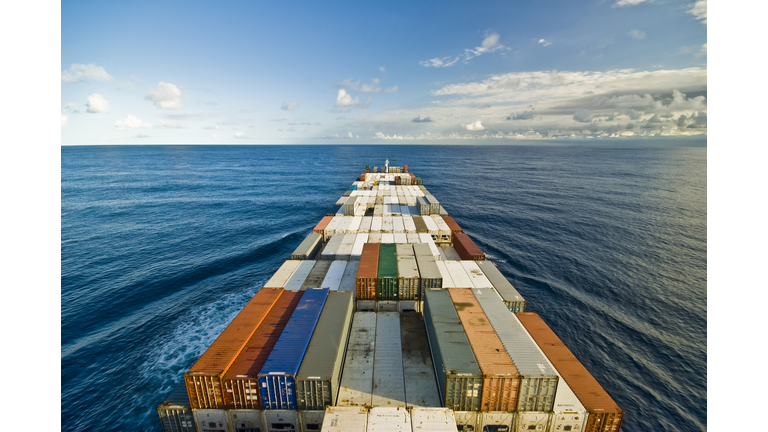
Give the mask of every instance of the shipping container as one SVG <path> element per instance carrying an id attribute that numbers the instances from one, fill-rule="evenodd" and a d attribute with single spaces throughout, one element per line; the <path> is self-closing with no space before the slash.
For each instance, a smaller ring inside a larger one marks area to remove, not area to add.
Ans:
<path id="1" fill-rule="evenodd" d="M 230 409 L 227 413 L 229 418 L 230 428 L 230 432 L 261 432 L 263 422 L 261 412 L 260 410 L 248 409 Z"/>
<path id="2" fill-rule="evenodd" d="M 281 266 L 278 270 L 267 282 L 263 287 L 274 288 L 283 288 L 289 279 L 293 274 L 301 262 L 302 261 L 296 260 L 287 260 Z"/>
<path id="3" fill-rule="evenodd" d="M 463 230 L 453 218 L 449 216 L 441 216 L 444 222 L 448 225 L 451 230 L 452 233 L 461 232 L 459 233 L 463 232 Z"/>
<path id="4" fill-rule="evenodd" d="M 358 261 L 362 252 L 363 246 L 368 241 L 369 235 L 368 233 L 360 233 L 356 235 L 355 242 L 352 249 L 350 256 L 350 260 Z"/>
<path id="5" fill-rule="evenodd" d="M 449 271 L 445 265 L 445 261 L 435 261 L 436 264 L 441 274 L 442 278 L 442 288 L 447 289 L 453 288 L 457 288 L 453 281 Z"/>
<path id="6" fill-rule="evenodd" d="M 295 390 L 295 378 L 316 325 L 330 290 L 324 289 L 307 289 L 259 374 L 262 408 L 267 410 L 280 409 L 294 410 L 297 406 Z"/>
<path id="7" fill-rule="evenodd" d="M 453 411 L 447 408 L 443 408 L 433 407 L 429 408 L 421 407 L 416 407 L 411 410 L 411 416 L 412 432 L 457 432 L 457 425 L 455 420 Z"/>
<path id="8" fill-rule="evenodd" d="M 193 409 L 193 415 L 198 432 L 229 432 L 229 417 L 227 411 L 223 409 Z"/>
<path id="9" fill-rule="evenodd" d="M 438 289 L 442 288 L 442 276 L 434 258 L 432 255 L 417 255 L 416 259 L 418 267 L 420 281 L 419 286 L 419 292 L 422 293 L 427 289 Z"/>
<path id="10" fill-rule="evenodd" d="M 471 280 L 463 266 L 461 265 L 462 261 L 445 261 L 446 270 L 447 269 L 451 276 L 452 281 L 455 288 L 474 288 Z"/>
<path id="11" fill-rule="evenodd" d="M 404 233 L 394 233 L 393 235 L 395 245 L 399 243 L 402 244 L 408 243 L 407 239 L 407 235 Z"/>
<path id="12" fill-rule="evenodd" d="M 426 197 L 419 196 L 416 200 L 417 202 L 417 206 L 419 210 L 419 215 L 422 216 L 426 216 L 431 214 L 430 211 L 431 207 L 429 202 L 426 198 Z"/>
<path id="13" fill-rule="evenodd" d="M 457 430 L 460 432 L 486 432 L 479 428 L 480 421 L 480 417 L 481 413 L 478 411 L 454 411 L 454 418 L 456 422 L 457 426 Z"/>
<path id="14" fill-rule="evenodd" d="M 337 406 L 327 408 L 324 417 L 321 432 L 365 432 L 367 428 L 367 422 L 368 412 L 366 408 L 360 407 L 348 407 Z"/>
<path id="15" fill-rule="evenodd" d="M 299 431 L 300 423 L 298 416 L 298 412 L 295 410 L 264 410 L 262 413 L 264 432 L 276 432 Z"/>
<path id="16" fill-rule="evenodd" d="M 158 408 L 158 412 L 164 432 L 196 432 L 193 413 L 190 405 L 186 387 L 183 379 L 170 393 Z"/>
<path id="17" fill-rule="evenodd" d="M 393 216 L 392 220 L 393 224 L 393 232 L 396 233 L 405 233 L 404 221 L 402 216 Z"/>
<path id="18" fill-rule="evenodd" d="M 382 233 L 381 236 L 381 242 L 382 244 L 386 243 L 393 244 L 395 243 L 395 238 L 393 233 Z"/>
<path id="19" fill-rule="evenodd" d="M 461 260 L 461 258 L 454 248 L 452 247 L 440 247 L 439 249 L 441 253 L 441 259 L 446 260 Z"/>
<path id="20" fill-rule="evenodd" d="M 415 244 L 419 244 L 420 243 L 420 239 L 417 233 L 407 233 L 406 236 L 407 243 Z"/>
<path id="21" fill-rule="evenodd" d="M 303 411 L 299 411 L 300 430 L 304 432 L 320 431 L 323 423 L 325 414 L 325 410 L 307 410 Z"/>
<path id="22" fill-rule="evenodd" d="M 320 261 L 316 261 L 315 264 L 305 280 L 302 284 L 300 290 L 304 291 L 305 290 L 311 288 L 321 288 L 322 282 L 327 274 L 331 264 L 333 263 L 332 261 L 322 260 Z"/>
<path id="23" fill-rule="evenodd" d="M 232 409 L 261 409 L 261 405 L 258 375 L 265 362 L 283 331 L 305 291 L 285 291 L 280 297 L 229 369 L 222 377 L 222 383 L 224 390 L 224 407 Z"/>
<path id="24" fill-rule="evenodd" d="M 485 255 L 474 243 L 466 233 L 453 233 L 453 241 L 454 247 L 462 260 L 485 260 Z"/>
<path id="25" fill-rule="evenodd" d="M 588 432 L 619 432 L 624 416 L 624 412 L 612 399 L 597 381 L 540 317 L 537 313 L 531 312 L 515 313 L 515 315 L 547 357 L 562 378 L 573 391 L 589 414 L 584 430 Z"/>
<path id="26" fill-rule="evenodd" d="M 317 233 L 321 235 L 324 243 L 327 240 L 325 236 L 325 231 L 328 225 L 333 218 L 333 216 L 331 216 L 325 215 L 321 220 L 313 229 L 313 233 Z"/>
<path id="27" fill-rule="evenodd" d="M 393 217 L 390 213 L 389 215 L 385 214 L 382 218 L 382 227 L 381 229 L 383 233 L 393 233 L 394 231 L 393 221 Z"/>
<path id="28" fill-rule="evenodd" d="M 340 260 L 350 260 L 355 243 L 357 239 L 357 233 L 348 233 L 344 235 L 344 236 L 341 244 L 336 252 L 335 259 Z"/>
<path id="29" fill-rule="evenodd" d="M 422 216 L 412 216 L 415 228 L 417 233 L 428 233 L 428 228 L 424 221 L 424 217 Z"/>
<path id="30" fill-rule="evenodd" d="M 327 288 L 331 291 L 338 291 L 343 276 L 347 265 L 347 261 L 332 261 L 324 279 L 323 280 L 319 288 Z"/>
<path id="31" fill-rule="evenodd" d="M 398 300 L 398 268 L 396 248 L 394 243 L 381 243 L 379 249 L 376 300 Z M 384 242 L 384 235 L 381 240 Z"/>
<path id="32" fill-rule="evenodd" d="M 552 430 L 549 426 L 552 414 L 547 412 L 517 412 L 516 425 L 514 429 L 517 432 L 526 432 L 529 430 L 538 430 L 547 431 Z"/>
<path id="33" fill-rule="evenodd" d="M 372 391 L 374 368 L 374 349 L 376 334 L 376 322 L 377 314 L 373 312 L 358 312 L 353 315 L 353 322 L 344 364 L 340 389 L 337 401 L 337 406 L 350 406 L 368 408 L 372 406 Z"/>
<path id="34" fill-rule="evenodd" d="M 336 205 L 344 205 L 351 194 L 351 191 L 345 191 L 344 195 L 337 200 L 335 204 Z"/>
<path id="35" fill-rule="evenodd" d="M 476 262 L 480 268 L 493 285 L 495 289 L 499 294 L 507 307 L 512 312 L 525 312 L 526 304 L 525 300 L 506 278 L 502 274 L 492 262 L 486 260 Z"/>
<path id="36" fill-rule="evenodd" d="M 461 264 L 472 283 L 474 288 L 481 289 L 493 289 L 494 287 L 490 281 L 484 274 L 480 267 L 478 266 L 477 261 L 460 261 Z"/>
<path id="37" fill-rule="evenodd" d="M 324 248 L 321 250 L 320 257 L 321 260 L 335 260 L 339 248 L 344 240 L 346 234 L 342 233 L 336 233 L 326 244 Z"/>
<path id="38" fill-rule="evenodd" d="M 375 216 L 372 218 L 372 222 L 370 230 L 373 233 L 379 233 L 382 231 L 383 217 L 379 215 L 380 216 Z"/>
<path id="39" fill-rule="evenodd" d="M 422 219 L 427 227 L 427 231 L 432 237 L 435 242 L 439 241 L 439 229 L 434 219 L 430 216 L 423 216 Z"/>
<path id="40" fill-rule="evenodd" d="M 441 243 L 450 243 L 452 239 L 452 230 L 443 219 L 440 215 L 432 215 L 431 217 L 434 221 L 438 229 L 438 237 L 437 241 Z"/>
<path id="41" fill-rule="evenodd" d="M 302 260 L 315 259 L 315 256 L 322 246 L 322 235 L 314 232 L 309 234 L 299 246 L 295 249 L 291 255 L 291 260 Z"/>
<path id="42" fill-rule="evenodd" d="M 370 409 L 368 416 L 367 428 L 367 432 L 412 432 L 411 419 L 408 410 L 403 407 L 394 408 L 386 407 L 375 407 Z"/>
<path id="43" fill-rule="evenodd" d="M 406 403 L 407 407 L 441 407 L 440 397 L 435 379 L 435 375 L 429 348 L 429 343 L 423 318 L 421 314 L 417 312 L 399 314 L 403 369 Z"/>
<path id="44" fill-rule="evenodd" d="M 424 294 L 424 318 L 439 390 L 444 407 L 457 411 L 479 411 L 483 388 L 483 376 L 447 290 L 426 290 Z"/>
<path id="45" fill-rule="evenodd" d="M 376 335 L 374 345 L 374 368 L 372 390 L 372 407 L 406 407 L 405 396 L 405 385 L 403 375 L 403 364 L 399 316 L 397 312 L 377 312 L 376 323 Z"/>
<path id="46" fill-rule="evenodd" d="M 417 233 L 416 226 L 415 227 L 413 216 L 408 215 L 408 216 L 404 215 L 403 218 L 404 229 L 406 233 Z"/>
<path id="47" fill-rule="evenodd" d="M 324 410 L 327 406 L 331 406 L 336 404 L 345 352 L 354 309 L 354 303 L 352 292 L 333 292 L 329 294 L 296 378 L 297 410 Z"/>
<path id="48" fill-rule="evenodd" d="M 351 221 L 350 225 L 347 230 L 348 233 L 357 233 L 361 230 L 359 230 L 363 218 L 362 214 L 360 215 L 353 216 L 352 223 Z M 363 212 L 364 214 L 364 209 Z"/>
<path id="49" fill-rule="evenodd" d="M 338 290 L 341 291 L 349 291 L 353 292 L 353 298 L 356 297 L 356 280 L 357 274 L 359 267 L 360 261 L 351 261 L 347 263 L 344 274 L 340 283 Z"/>
<path id="50" fill-rule="evenodd" d="M 356 210 L 358 205 L 359 205 L 358 201 L 359 197 L 355 196 L 350 196 L 344 204 L 345 210 L 344 212 L 345 216 L 354 216 L 355 210 Z"/>
<path id="51" fill-rule="evenodd" d="M 335 233 L 338 226 L 343 218 L 343 216 L 335 215 L 331 220 L 326 227 L 324 233 L 324 242 L 328 242 Z"/>
<path id="52" fill-rule="evenodd" d="M 382 235 L 379 231 L 375 233 L 369 233 L 369 235 L 367 243 L 381 243 L 381 239 Z"/>
<path id="53" fill-rule="evenodd" d="M 430 194 L 426 194 L 424 198 L 429 204 L 429 213 L 427 214 L 440 214 L 440 209 L 441 207 L 439 202 L 435 197 Z"/>
<path id="54" fill-rule="evenodd" d="M 342 219 L 337 228 L 336 229 L 336 234 L 343 233 L 347 233 L 347 231 L 353 220 L 354 216 L 348 216 L 344 215 Z"/>
<path id="55" fill-rule="evenodd" d="M 364 216 L 362 220 L 359 228 L 359 232 L 362 233 L 367 233 L 371 231 L 372 221 L 373 223 L 373 217 L 371 216 Z"/>
<path id="56" fill-rule="evenodd" d="M 492 412 L 482 412 L 478 417 L 478 430 L 490 432 L 512 432 L 513 430 L 516 418 L 516 413 L 510 412 L 490 411 Z M 533 430 L 548 431 L 545 427 L 544 429 L 535 429 Z"/>
<path id="57" fill-rule="evenodd" d="M 472 289 L 459 288 L 447 290 L 451 298 L 477 362 L 482 372 L 484 377 L 480 411 L 499 411 L 512 412 L 516 410 L 518 394 L 520 387 L 520 375 L 490 323 L 486 315 L 474 295 Z"/>
<path id="58" fill-rule="evenodd" d="M 225 408 L 221 379 L 227 371 L 283 293 L 284 289 L 268 288 L 261 288 L 223 331 L 211 345 L 189 369 L 184 377 L 191 408 L 221 409 Z"/>
<path id="59" fill-rule="evenodd" d="M 366 243 L 363 248 L 356 278 L 356 300 L 375 300 L 378 286 L 378 273 L 380 244 L 376 243 Z"/>

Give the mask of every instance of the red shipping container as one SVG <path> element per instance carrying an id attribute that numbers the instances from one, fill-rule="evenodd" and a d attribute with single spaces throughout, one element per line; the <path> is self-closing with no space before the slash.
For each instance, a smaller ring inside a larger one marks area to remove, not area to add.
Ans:
<path id="1" fill-rule="evenodd" d="M 445 222 L 449 227 L 450 228 L 452 233 L 458 232 L 462 234 L 463 230 L 452 217 L 448 216 L 442 216 L 442 217 Z"/>
<path id="2" fill-rule="evenodd" d="M 462 260 L 485 260 L 485 255 L 475 244 L 466 233 L 460 232 L 452 232 L 452 237 L 454 248 Z"/>
<path id="3" fill-rule="evenodd" d="M 356 278 L 356 298 L 359 300 L 375 300 L 377 291 L 378 275 L 379 249 L 380 243 L 365 243 L 361 254 L 360 261 Z"/>
<path id="4" fill-rule="evenodd" d="M 324 231 L 328 224 L 333 218 L 333 216 L 324 216 L 321 220 L 313 229 L 313 233 L 317 233 L 320 234 L 323 239 L 325 239 L 324 232 Z"/>

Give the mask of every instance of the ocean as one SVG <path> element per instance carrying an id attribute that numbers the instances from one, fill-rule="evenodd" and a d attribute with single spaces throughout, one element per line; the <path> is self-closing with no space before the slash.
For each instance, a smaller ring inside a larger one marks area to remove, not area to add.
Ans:
<path id="1" fill-rule="evenodd" d="M 528 301 L 528 310 L 538 312 L 626 413 L 622 431 L 705 431 L 707 422 L 707 153 L 706 147 L 616 146 L 62 146 L 61 151 L 61 422 L 63 431 L 162 431 L 156 409 L 191 365 L 275 271 L 367 165 L 407 165 Z"/>

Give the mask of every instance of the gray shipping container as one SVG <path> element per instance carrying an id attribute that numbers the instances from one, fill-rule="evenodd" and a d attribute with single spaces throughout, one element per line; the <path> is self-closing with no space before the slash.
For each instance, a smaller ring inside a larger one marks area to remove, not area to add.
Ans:
<path id="1" fill-rule="evenodd" d="M 291 276 L 286 283 L 284 287 L 285 290 L 289 290 L 296 291 L 300 290 L 305 280 L 312 270 L 316 262 L 317 261 L 311 260 L 303 260 L 299 265 Z"/>
<path id="2" fill-rule="evenodd" d="M 487 260 L 476 261 L 476 262 L 485 275 L 491 282 L 496 290 L 499 294 L 507 307 L 512 312 L 525 312 L 526 306 L 526 301 L 497 268 L 493 263 Z"/>
<path id="3" fill-rule="evenodd" d="M 357 196 L 350 196 L 344 204 L 344 215 L 347 216 L 354 216 L 356 208 L 357 208 L 358 204 L 359 197 Z"/>
<path id="4" fill-rule="evenodd" d="M 430 204 L 426 199 L 425 197 L 417 197 L 417 206 L 419 210 L 418 214 L 423 216 L 432 214 L 430 212 Z"/>
<path id="5" fill-rule="evenodd" d="M 441 211 L 441 207 L 439 202 L 435 197 L 430 194 L 425 195 L 425 197 L 426 201 L 430 204 L 429 210 L 430 208 L 430 213 L 428 214 L 433 214 L 440 215 Z"/>
<path id="6" fill-rule="evenodd" d="M 329 292 L 329 294 L 296 378 L 297 410 L 323 410 L 328 406 L 332 406 L 336 404 L 343 362 L 354 310 L 353 292 L 349 291 Z"/>
<path id="7" fill-rule="evenodd" d="M 398 255 L 397 258 L 399 300 L 419 300 L 420 296 L 420 275 L 418 265 L 415 257 L 410 255 Z M 405 246 L 410 248 L 409 244 L 396 245 L 399 246 Z"/>
<path id="8" fill-rule="evenodd" d="M 315 255 L 320 249 L 322 245 L 322 235 L 318 233 L 310 233 L 294 251 L 291 256 L 291 260 L 300 260 L 315 259 Z"/>
<path id="9" fill-rule="evenodd" d="M 322 283 L 333 261 L 321 260 L 320 261 L 316 261 L 316 263 L 301 286 L 300 290 L 305 290 L 309 288 L 321 288 Z"/>
<path id="10" fill-rule="evenodd" d="M 374 349 L 374 366 L 371 407 L 405 407 L 405 385 L 403 377 L 403 365 L 399 317 L 397 312 L 377 312 L 376 321 L 376 333 Z"/>
<path id="11" fill-rule="evenodd" d="M 434 366 L 443 407 L 449 408 L 455 411 L 479 411 L 483 387 L 483 376 L 448 291 L 444 290 L 427 290 L 424 294 L 424 317 Z"/>
<path id="12" fill-rule="evenodd" d="M 403 256 L 414 256 L 414 254 L 413 245 L 404 243 L 402 244 L 397 244 L 396 247 L 397 255 L 398 257 Z"/>
<path id="13" fill-rule="evenodd" d="M 517 411 L 540 411 L 545 412 L 552 411 L 558 384 L 559 376 L 545 355 L 539 350 L 537 345 L 520 322 L 506 307 L 499 296 L 494 290 L 482 289 L 472 289 L 478 302 L 521 376 L 520 382 Z"/>
<path id="14" fill-rule="evenodd" d="M 429 343 L 423 318 L 419 312 L 399 314 L 404 377 L 405 385 L 406 404 L 408 408 L 415 407 L 439 407 L 441 403 L 429 349 Z"/>
<path id="15" fill-rule="evenodd" d="M 320 255 L 320 260 L 336 260 L 336 253 L 344 240 L 345 234 L 341 233 L 338 233 L 332 236 L 325 246 Z"/>
<path id="16" fill-rule="evenodd" d="M 420 255 L 416 256 L 416 259 L 420 276 L 420 292 L 422 293 L 428 289 L 438 289 L 442 288 L 443 281 L 441 272 L 440 271 L 433 256 L 431 255 Z"/>
<path id="17" fill-rule="evenodd" d="M 337 401 L 337 406 L 371 407 L 374 366 L 374 349 L 376 333 L 376 312 L 356 312 L 353 316 L 353 323 L 351 331 L 342 374 L 342 378 Z"/>
<path id="18" fill-rule="evenodd" d="M 182 380 L 171 392 L 166 399 L 158 408 L 158 412 L 164 432 L 196 432 L 193 414 L 191 409 L 187 391 L 184 380 Z"/>
<path id="19" fill-rule="evenodd" d="M 353 291 L 353 299 L 356 292 L 356 277 L 360 262 L 361 261 L 351 261 L 348 262 L 343 275 L 341 282 L 339 286 L 338 291 Z"/>

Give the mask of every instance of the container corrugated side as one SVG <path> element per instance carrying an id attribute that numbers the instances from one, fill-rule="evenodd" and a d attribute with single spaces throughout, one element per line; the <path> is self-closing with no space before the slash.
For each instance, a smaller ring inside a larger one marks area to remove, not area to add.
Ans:
<path id="1" fill-rule="evenodd" d="M 293 252 L 291 255 L 291 260 L 301 260 L 314 259 L 316 254 L 322 246 L 322 235 L 314 232 L 309 234 Z"/>
<path id="2" fill-rule="evenodd" d="M 379 256 L 377 280 L 377 285 L 376 300 L 398 300 L 398 268 L 396 248 L 395 243 L 381 243 L 379 250 Z"/>
<path id="3" fill-rule="evenodd" d="M 424 318 L 439 390 L 444 407 L 457 411 L 479 411 L 483 387 L 483 376 L 447 290 L 429 290 L 424 293 Z"/>
<path id="4" fill-rule="evenodd" d="M 349 291 L 353 292 L 353 297 L 357 296 L 356 295 L 356 280 L 358 269 L 359 269 L 360 261 L 351 261 L 347 263 L 344 274 L 340 283 L 338 290 L 341 291 Z"/>
<path id="5" fill-rule="evenodd" d="M 462 260 L 485 260 L 485 255 L 470 238 L 466 233 L 453 233 L 453 241 L 454 247 Z"/>
<path id="6" fill-rule="evenodd" d="M 319 288 L 327 288 L 331 291 L 338 291 L 343 276 L 347 265 L 347 261 L 333 261 L 330 266 Z"/>
<path id="7" fill-rule="evenodd" d="M 366 408 L 358 407 L 345 407 L 338 406 L 327 408 L 324 417 L 321 432 L 365 432 L 367 428 L 367 424 L 368 412 Z"/>
<path id="8" fill-rule="evenodd" d="M 470 278 L 466 273 L 466 271 L 462 265 L 461 266 L 462 261 L 444 261 L 446 268 L 450 274 L 453 284 L 457 288 L 473 288 L 472 282 Z"/>
<path id="9" fill-rule="evenodd" d="M 437 407 L 442 405 L 436 383 L 434 370 L 430 354 L 429 343 L 423 318 L 419 312 L 399 313 L 402 355 L 406 402 L 407 407 Z"/>
<path id="10" fill-rule="evenodd" d="M 420 275 L 418 265 L 415 257 L 410 255 L 397 255 L 398 277 L 398 300 L 420 300 Z"/>
<path id="11" fill-rule="evenodd" d="M 419 212 L 418 214 L 422 216 L 431 214 L 430 205 L 430 204 L 426 199 L 425 197 L 420 196 L 416 198 L 416 199 Z"/>
<path id="12" fill-rule="evenodd" d="M 523 325 L 563 379 L 574 392 L 589 414 L 585 431 L 594 432 L 616 432 L 620 430 L 624 415 L 623 411 L 589 372 L 541 318 L 537 313 L 531 312 L 516 313 L 515 315 Z"/>
<path id="13" fill-rule="evenodd" d="M 330 267 L 333 262 L 331 261 L 322 260 L 320 261 L 316 261 L 315 264 L 305 280 L 302 284 L 300 290 L 305 290 L 311 288 L 320 288 L 323 281 Z"/>
<path id="14" fill-rule="evenodd" d="M 220 409 L 224 408 L 224 401 L 221 378 L 227 371 L 283 293 L 284 289 L 272 288 L 262 288 L 253 297 L 184 375 L 190 406 L 194 409 L 201 408 Z"/>
<path id="15" fill-rule="evenodd" d="M 263 425 L 261 411 L 259 410 L 245 409 L 231 409 L 227 411 L 229 418 L 231 427 L 230 431 L 244 432 L 260 430 Z"/>
<path id="16" fill-rule="evenodd" d="M 429 255 L 425 256 L 421 255 L 416 257 L 420 279 L 419 288 L 419 292 L 422 293 L 428 289 L 441 289 L 443 284 L 442 279 L 442 275 L 433 256 Z"/>
<path id="17" fill-rule="evenodd" d="M 309 289 L 305 292 L 281 335 L 259 374 L 259 382 L 261 393 L 262 409 L 285 409 L 294 410 L 297 406 L 295 390 L 295 378 L 330 290 L 324 289 Z"/>
<path id="18" fill-rule="evenodd" d="M 405 407 L 405 386 L 403 376 L 403 366 L 399 316 L 397 312 L 377 312 L 376 323 L 376 334 L 374 350 L 374 367 L 371 406 L 376 407 Z"/>
<path id="19" fill-rule="evenodd" d="M 232 409 L 261 409 L 258 375 L 303 295 L 305 291 L 285 291 L 248 342 L 242 352 L 222 379 L 225 407 Z"/>
<path id="20" fill-rule="evenodd" d="M 289 279 L 293 274 L 301 262 L 302 261 L 296 260 L 286 260 L 283 264 L 267 282 L 263 287 L 274 288 L 283 288 Z"/>
<path id="21" fill-rule="evenodd" d="M 374 349 L 376 333 L 376 312 L 356 312 L 353 316 L 353 323 L 351 331 L 342 374 L 341 385 L 337 402 L 337 406 L 351 406 L 367 408 L 371 407 L 371 397 L 374 369 Z"/>
<path id="22" fill-rule="evenodd" d="M 483 388 L 480 411 L 499 411 L 512 412 L 516 410 L 518 393 L 520 386 L 520 377 L 519 373 L 478 302 L 471 289 L 459 288 L 448 290 L 477 362 L 483 374 Z"/>
<path id="23" fill-rule="evenodd" d="M 416 407 L 411 410 L 411 418 L 412 432 L 455 432 L 458 430 L 453 411 L 447 408 L 442 408 L 432 407 L 428 408 L 424 407 Z"/>
<path id="24" fill-rule="evenodd" d="M 494 287 L 490 281 L 484 274 L 480 267 L 478 266 L 477 261 L 460 261 L 466 273 L 472 282 L 474 288 L 483 289 L 493 289 Z"/>
<path id="25" fill-rule="evenodd" d="M 491 261 L 484 260 L 476 262 L 485 275 L 490 281 L 503 300 L 508 309 L 512 312 L 525 312 L 526 305 L 526 301 Z"/>
<path id="26" fill-rule="evenodd" d="M 297 410 L 323 410 L 328 406 L 332 406 L 336 404 L 340 382 L 341 374 L 354 307 L 353 295 L 351 291 L 330 293 L 318 322 L 296 378 L 297 404 Z"/>
<path id="27" fill-rule="evenodd" d="M 164 432 L 196 432 L 192 410 L 190 406 L 189 399 L 186 388 L 185 382 L 182 380 L 170 393 L 158 408 L 158 414 L 160 418 L 162 427 Z"/>
<path id="28" fill-rule="evenodd" d="M 471 291 L 477 300 L 499 339 L 512 360 L 521 376 L 521 380 L 518 400 L 517 411 L 537 411 L 548 412 L 552 410 L 558 385 L 559 378 L 554 368 L 546 357 L 539 350 L 536 344 L 516 317 L 511 314 L 495 290 L 475 289 Z"/>
<path id="29" fill-rule="evenodd" d="M 381 245 L 377 243 L 366 243 L 363 248 L 356 278 L 356 300 L 375 300 L 377 291 L 378 281 L 378 267 L 380 247 Z"/>

